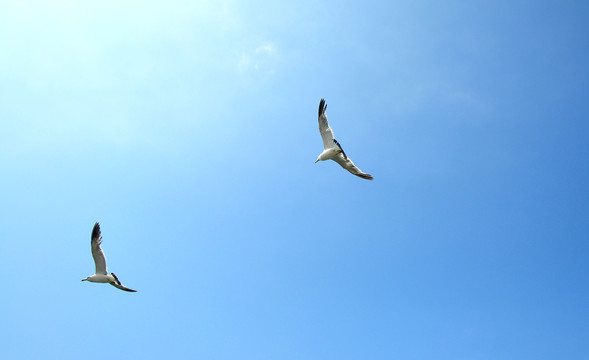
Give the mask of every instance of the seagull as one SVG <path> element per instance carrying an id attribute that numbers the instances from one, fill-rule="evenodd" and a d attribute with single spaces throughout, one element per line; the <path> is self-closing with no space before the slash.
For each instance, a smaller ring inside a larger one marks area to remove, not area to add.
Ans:
<path id="1" fill-rule="evenodd" d="M 91 238 L 91 250 L 95 265 L 95 274 L 81 280 L 99 283 L 108 283 L 121 290 L 129 292 L 135 292 L 137 291 L 123 286 L 115 274 L 113 273 L 108 274 L 106 260 L 104 253 L 101 247 L 102 239 L 99 222 L 96 222 L 93 228 Z"/>
<path id="2" fill-rule="evenodd" d="M 327 106 L 324 99 L 322 98 L 319 105 L 318 114 L 319 130 L 323 140 L 324 150 L 318 157 L 315 163 L 319 161 L 333 160 L 343 167 L 344 169 L 357 176 L 369 180 L 373 180 L 373 177 L 369 174 L 362 172 L 359 168 L 355 166 L 351 159 L 349 159 L 340 144 L 334 137 L 333 132 L 328 123 L 326 112 Z"/>

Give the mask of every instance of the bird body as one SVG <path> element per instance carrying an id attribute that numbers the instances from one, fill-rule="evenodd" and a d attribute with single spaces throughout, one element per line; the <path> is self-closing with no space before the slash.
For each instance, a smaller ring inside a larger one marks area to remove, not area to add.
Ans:
<path id="1" fill-rule="evenodd" d="M 122 284 L 114 273 L 108 274 L 105 255 L 101 247 L 102 239 L 99 223 L 97 222 L 94 226 L 91 237 L 91 250 L 95 265 L 95 274 L 81 280 L 98 283 L 108 283 L 117 288 L 129 292 L 135 292 L 137 291 L 126 287 Z"/>
<path id="2" fill-rule="evenodd" d="M 329 160 L 334 158 L 334 157 L 342 152 L 339 148 L 333 147 L 326 149 L 318 156 L 316 162 Z"/>
<path id="3" fill-rule="evenodd" d="M 362 172 L 348 157 L 339 143 L 334 137 L 333 131 L 329 125 L 327 118 L 326 111 L 327 106 L 324 99 L 321 99 L 319 105 L 318 116 L 319 130 L 322 137 L 324 148 L 323 152 L 318 157 L 315 163 L 319 161 L 333 160 L 336 162 L 346 170 L 355 175 L 364 179 L 373 180 L 373 177 L 369 174 Z"/>
<path id="4" fill-rule="evenodd" d="M 108 274 L 107 275 L 101 274 L 96 274 L 92 275 L 81 281 L 88 281 L 98 283 L 109 283 L 114 281 L 113 277 Z"/>

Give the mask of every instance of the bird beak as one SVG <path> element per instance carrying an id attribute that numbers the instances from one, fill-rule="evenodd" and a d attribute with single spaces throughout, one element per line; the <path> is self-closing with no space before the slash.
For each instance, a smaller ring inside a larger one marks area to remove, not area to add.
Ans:
<path id="1" fill-rule="evenodd" d="M 320 160 L 318 159 L 314 162 L 316 163 Z"/>
<path id="2" fill-rule="evenodd" d="M 83 279 L 80 281 L 86 281 L 88 279 Z"/>

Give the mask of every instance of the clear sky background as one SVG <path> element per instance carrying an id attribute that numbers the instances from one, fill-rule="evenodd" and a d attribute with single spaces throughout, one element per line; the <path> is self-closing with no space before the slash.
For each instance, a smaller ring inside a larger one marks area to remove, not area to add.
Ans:
<path id="1" fill-rule="evenodd" d="M 582 1 L 165 1 L 8 1 L 0 3 L 0 260 L 3 284 L 0 299 L 0 358 L 9 359 L 589 359 L 589 161 L 589 4 Z M 344 149 L 360 168 L 374 176 L 374 182 L 356 178 L 332 162 L 313 163 L 323 147 L 317 124 L 318 102 L 325 97 L 329 121 Z M 109 269 L 138 293 L 127 293 L 110 286 L 79 281 L 95 272 L 90 250 L 90 229 L 99 220 Z"/>

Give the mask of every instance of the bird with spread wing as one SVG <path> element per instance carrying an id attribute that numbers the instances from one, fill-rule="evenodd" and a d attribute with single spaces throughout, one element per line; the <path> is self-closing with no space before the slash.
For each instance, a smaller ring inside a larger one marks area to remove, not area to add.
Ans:
<path id="1" fill-rule="evenodd" d="M 106 260 L 104 253 L 101 247 L 102 239 L 99 222 L 96 222 L 93 228 L 91 236 L 91 250 L 95 265 L 95 274 L 81 280 L 99 283 L 108 283 L 121 290 L 129 292 L 135 292 L 137 291 L 126 287 L 122 284 L 114 273 L 108 274 Z"/>
<path id="2" fill-rule="evenodd" d="M 315 163 L 319 161 L 332 160 L 336 162 L 346 170 L 355 175 L 364 179 L 373 180 L 372 175 L 365 173 L 358 168 L 346 154 L 340 144 L 335 138 L 332 130 L 329 125 L 326 113 L 327 106 L 325 100 L 322 98 L 319 105 L 318 116 L 319 130 L 323 140 L 324 150 L 318 157 Z"/>

